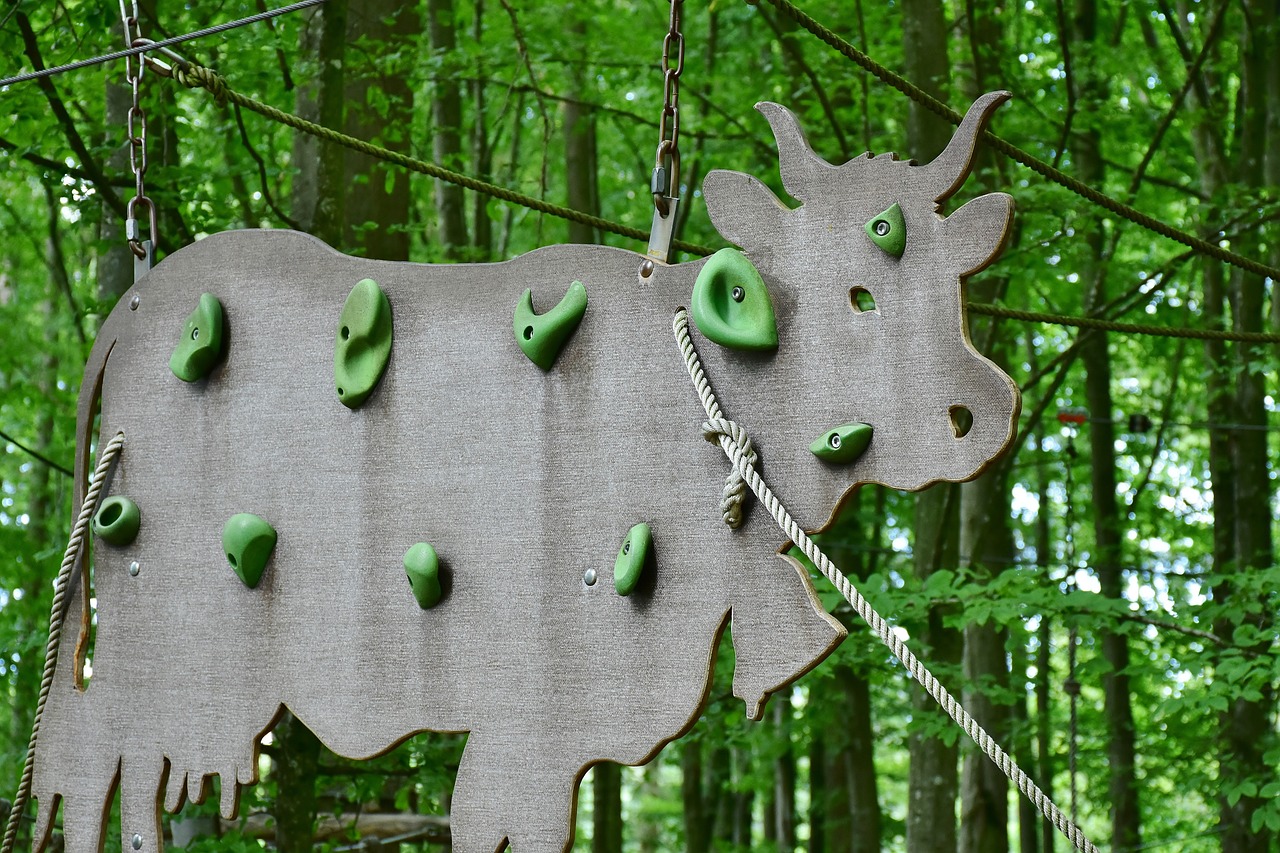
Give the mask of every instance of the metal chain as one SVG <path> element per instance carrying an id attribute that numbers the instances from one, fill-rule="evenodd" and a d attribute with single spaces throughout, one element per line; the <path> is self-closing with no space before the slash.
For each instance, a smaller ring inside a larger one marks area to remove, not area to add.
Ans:
<path id="1" fill-rule="evenodd" d="M 126 206 L 126 236 L 130 249 L 138 262 L 149 268 L 157 234 L 155 206 L 145 191 L 145 176 L 147 169 L 147 123 L 140 96 L 141 83 L 145 75 L 147 64 L 140 55 L 125 56 L 126 81 L 131 87 L 132 102 L 127 115 L 127 135 L 129 146 L 130 167 L 135 178 L 135 194 Z M 130 6 L 126 6 L 126 0 L 119 0 L 126 48 L 132 48 L 148 43 L 140 34 L 138 0 L 130 0 Z M 149 228 L 145 241 L 139 231 L 138 206 L 146 207 Z"/>
<path id="2" fill-rule="evenodd" d="M 679 190 L 680 159 L 678 146 L 679 134 L 679 79 L 683 69 L 685 53 L 685 41 L 680 29 L 683 0 L 671 0 L 669 28 L 662 45 L 663 103 L 659 123 L 659 140 L 655 160 L 652 189 L 655 207 L 661 216 L 666 217 L 670 211 L 670 200 Z"/>

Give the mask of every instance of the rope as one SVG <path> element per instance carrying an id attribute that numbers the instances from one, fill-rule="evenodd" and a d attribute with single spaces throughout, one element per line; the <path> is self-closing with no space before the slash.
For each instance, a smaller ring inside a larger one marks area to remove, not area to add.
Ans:
<path id="1" fill-rule="evenodd" d="M 1079 850 L 1085 853 L 1099 853 L 1073 820 L 1069 819 L 939 682 L 872 606 L 814 543 L 793 518 L 758 473 L 745 445 L 738 440 L 744 431 L 736 424 L 724 418 L 689 334 L 687 310 L 681 308 L 674 315 L 673 330 L 690 376 L 708 417 L 702 425 L 704 437 L 719 445 L 732 462 L 735 470 L 770 513 L 780 528 L 810 559 L 918 682 L 1001 770 Z"/>
<path id="2" fill-rule="evenodd" d="M 43 672 L 30 739 L 18 790 L 10 811 L 3 840 L 0 844 L 0 853 L 12 853 L 20 820 L 29 802 L 33 780 L 35 750 L 42 716 L 52 687 L 66 608 L 66 595 L 72 572 L 80 560 L 90 522 L 95 512 L 108 475 L 124 444 L 124 433 L 116 434 L 103 449 L 72 531 L 55 584 L 55 590 L 51 609 L 49 638 L 46 646 Z"/>
<path id="3" fill-rule="evenodd" d="M 1280 268 L 1269 266 L 1222 248 L 1218 245 L 1168 225 L 1124 203 L 1110 197 L 988 131 L 984 130 L 981 137 L 987 144 L 1011 159 L 1093 203 L 1146 229 L 1218 260 L 1256 274 L 1280 281 Z M 773 6 L 826 44 L 876 77 L 947 121 L 959 125 L 962 119 L 961 114 L 879 63 L 807 15 L 788 0 L 766 0 Z"/>
<path id="4" fill-rule="evenodd" d="M 1186 328 L 1127 323 L 1092 317 L 1083 317 L 1024 311 L 986 303 L 966 303 L 967 310 L 971 313 L 1003 318 L 1065 326 L 1151 336 L 1251 343 L 1280 343 L 1280 334 L 1212 329 Z"/>
<path id="5" fill-rule="evenodd" d="M 219 104 L 233 103 L 289 127 L 371 157 L 530 209 L 629 238 L 646 241 L 650 238 L 648 232 L 519 193 L 482 180 L 363 141 L 257 101 L 231 89 L 223 77 L 209 68 L 189 63 L 174 65 L 172 77 L 187 88 L 203 88 L 210 92 Z M 672 246 L 688 253 L 705 256 L 715 252 L 712 248 L 676 239 Z"/>

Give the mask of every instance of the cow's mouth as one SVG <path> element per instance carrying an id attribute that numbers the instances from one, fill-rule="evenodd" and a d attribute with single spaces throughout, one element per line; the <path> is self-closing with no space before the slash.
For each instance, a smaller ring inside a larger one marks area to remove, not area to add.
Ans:
<path id="1" fill-rule="evenodd" d="M 872 438 L 873 429 L 870 425 L 859 422 L 853 422 L 834 427 L 821 435 L 810 444 L 809 449 L 818 458 L 834 464 L 849 464 L 857 460 L 867 448 Z"/>

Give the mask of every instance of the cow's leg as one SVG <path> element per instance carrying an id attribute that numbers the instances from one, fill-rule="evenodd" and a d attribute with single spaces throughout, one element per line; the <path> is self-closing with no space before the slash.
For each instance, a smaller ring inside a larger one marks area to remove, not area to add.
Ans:
<path id="1" fill-rule="evenodd" d="M 161 809 L 168 763 L 160 756 L 128 756 L 122 757 L 120 775 L 121 803 L 121 833 L 123 853 L 138 851 L 145 853 L 159 853 L 164 850 L 161 823 Z"/>
<path id="2" fill-rule="evenodd" d="M 534 766 L 530 761 L 531 755 L 539 754 L 518 738 L 485 739 L 473 731 L 469 738 L 455 783 L 450 820 L 454 853 L 496 853 L 508 841 L 510 853 L 561 853 L 569 848 L 572 829 L 572 798 L 575 771 Z"/>
<path id="3" fill-rule="evenodd" d="M 118 779 L 115 771 L 97 775 L 87 769 L 76 790 L 65 795 L 62 800 L 64 850 L 68 853 L 101 853 L 105 842 L 109 814 Z M 41 829 L 37 826 L 36 839 L 38 845 L 42 836 Z M 50 813 L 50 820 L 56 817 L 56 813 Z"/>

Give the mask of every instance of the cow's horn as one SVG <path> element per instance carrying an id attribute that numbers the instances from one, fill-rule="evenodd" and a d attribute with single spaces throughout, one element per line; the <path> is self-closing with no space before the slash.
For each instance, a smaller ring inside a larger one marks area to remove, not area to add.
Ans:
<path id="1" fill-rule="evenodd" d="M 769 121 L 777 143 L 780 172 L 784 187 L 791 196 L 803 202 L 807 199 L 812 188 L 820 186 L 831 177 L 836 168 L 815 153 L 806 139 L 794 114 L 783 106 L 770 102 L 761 102 L 755 106 Z"/>
<path id="2" fill-rule="evenodd" d="M 943 152 L 931 162 L 918 168 L 920 176 L 935 187 L 935 200 L 941 204 L 958 190 L 967 177 L 975 153 L 977 140 L 993 111 L 1002 103 L 1013 96 L 1009 91 L 995 91 L 981 96 L 970 108 Z"/>

